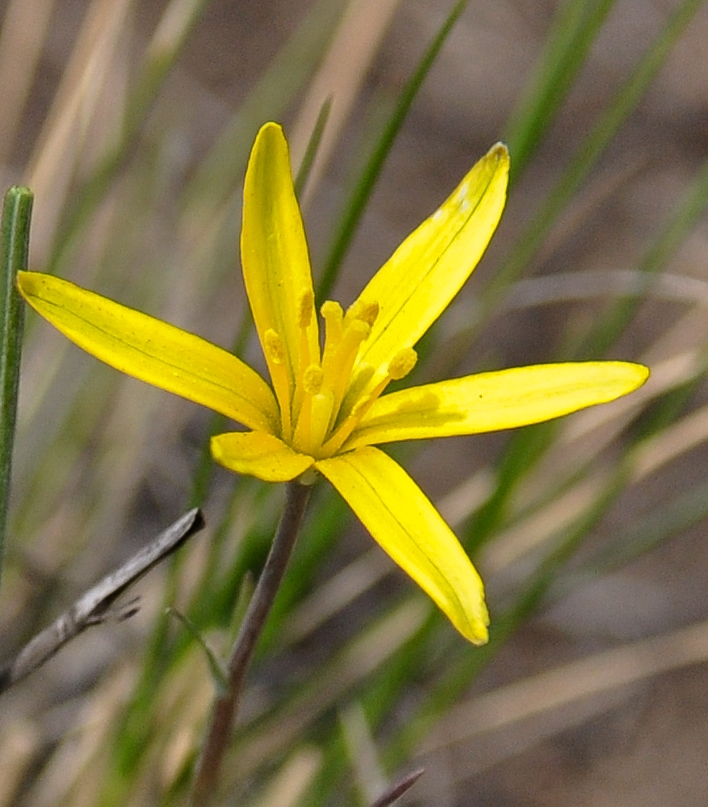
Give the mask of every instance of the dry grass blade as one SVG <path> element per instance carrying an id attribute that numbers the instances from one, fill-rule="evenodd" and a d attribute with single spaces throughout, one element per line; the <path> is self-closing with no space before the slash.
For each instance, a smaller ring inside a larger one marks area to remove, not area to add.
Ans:
<path id="1" fill-rule="evenodd" d="M 0 167 L 5 165 L 16 135 L 45 41 L 45 37 L 55 0 L 12 0 L 7 5 L 0 35 L 0 98 L 2 102 L 2 113 L 0 117 Z"/>
<path id="2" fill-rule="evenodd" d="M 422 747 L 422 752 L 428 754 L 464 741 L 484 742 L 488 735 L 531 719 L 542 720 L 550 713 L 572 704 L 600 696 L 665 673 L 708 660 L 708 622 L 703 622 L 665 635 L 643 640 L 584 658 L 497 689 L 456 707 L 439 722 Z"/>
<path id="3" fill-rule="evenodd" d="M 106 101 L 103 95 L 121 38 L 125 36 L 127 16 L 134 0 L 93 0 L 86 14 L 83 25 L 62 81 L 37 142 L 25 176 L 26 184 L 32 188 L 38 199 L 34 237 L 35 256 L 41 264 L 46 259 L 78 161 L 82 159 L 88 131 L 94 122 L 101 103 Z M 105 109 L 114 109 L 116 94 L 113 93 L 112 103 Z"/>

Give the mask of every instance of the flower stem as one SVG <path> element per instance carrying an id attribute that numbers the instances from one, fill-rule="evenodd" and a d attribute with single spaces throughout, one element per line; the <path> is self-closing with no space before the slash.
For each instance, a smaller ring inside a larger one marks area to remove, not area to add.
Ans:
<path id="1" fill-rule="evenodd" d="M 210 719 L 205 740 L 197 763 L 191 797 L 192 805 L 204 807 L 215 794 L 220 765 L 231 737 L 231 731 L 236 715 L 240 696 L 243 690 L 247 670 L 285 573 L 305 511 L 310 496 L 311 486 L 294 481 L 287 484 L 285 506 L 264 567 L 231 652 L 227 665 L 228 687 L 226 694 L 216 699 Z"/>

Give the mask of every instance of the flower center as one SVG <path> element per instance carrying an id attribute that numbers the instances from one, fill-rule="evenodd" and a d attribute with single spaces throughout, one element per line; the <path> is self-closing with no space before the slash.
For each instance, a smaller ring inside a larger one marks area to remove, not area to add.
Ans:
<path id="1" fill-rule="evenodd" d="M 290 411 L 281 413 L 282 438 L 298 451 L 319 459 L 331 456 L 340 449 L 366 411 L 392 380 L 402 378 L 413 369 L 417 356 L 412 348 L 404 348 L 395 355 L 380 378 L 375 378 L 377 368 L 357 360 L 362 345 L 368 338 L 379 311 L 378 303 L 357 301 L 344 313 L 339 303 L 328 301 L 324 303 L 320 311 L 325 322 L 325 337 L 322 355 L 313 355 L 306 332 L 314 312 L 313 297 L 308 293 L 303 295 L 299 307 L 300 342 L 298 355 L 299 365 L 295 372 Z M 277 353 L 279 338 L 273 332 L 272 354 Z"/>

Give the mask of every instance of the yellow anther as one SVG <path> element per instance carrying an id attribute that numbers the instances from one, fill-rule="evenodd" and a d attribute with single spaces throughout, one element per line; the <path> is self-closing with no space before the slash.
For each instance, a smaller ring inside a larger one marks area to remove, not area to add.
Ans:
<path id="1" fill-rule="evenodd" d="M 365 302 L 361 300 L 357 300 L 351 305 L 347 311 L 347 320 L 362 321 L 366 323 L 372 327 L 379 313 L 379 304 L 376 302 Z"/>
<path id="2" fill-rule="evenodd" d="M 311 364 L 306 369 L 303 378 L 303 387 L 305 392 L 311 395 L 315 395 L 320 392 L 324 375 L 322 369 L 317 365 Z"/>
<path id="3" fill-rule="evenodd" d="M 346 327 L 345 336 L 349 344 L 353 343 L 357 346 L 367 338 L 371 330 L 371 325 L 362 319 L 355 319 Z"/>
<path id="4" fill-rule="evenodd" d="M 285 349 L 281 338 L 277 332 L 272 329 L 268 329 L 265 333 L 264 342 L 264 351 L 268 359 L 274 363 L 281 365 L 285 363 L 286 359 Z"/>
<path id="5" fill-rule="evenodd" d="M 312 290 L 306 290 L 300 297 L 298 308 L 298 324 L 300 328 L 307 328 L 311 323 L 314 312 L 314 294 Z"/>
<path id="6" fill-rule="evenodd" d="M 337 302 L 328 300 L 323 303 L 320 310 L 322 316 L 328 321 L 331 319 L 341 321 L 343 317 L 343 311 L 341 305 Z"/>
<path id="7" fill-rule="evenodd" d="M 411 348 L 403 348 L 395 354 L 388 366 L 388 374 L 392 380 L 399 380 L 405 377 L 414 367 L 417 361 L 417 354 L 415 350 Z"/>

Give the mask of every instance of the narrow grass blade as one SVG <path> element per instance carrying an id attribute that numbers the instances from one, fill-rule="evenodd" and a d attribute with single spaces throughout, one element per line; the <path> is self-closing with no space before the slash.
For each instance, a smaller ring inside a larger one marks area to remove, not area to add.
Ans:
<path id="1" fill-rule="evenodd" d="M 664 269 L 681 243 L 703 215 L 708 205 L 708 161 L 700 171 L 669 222 L 639 263 L 638 270 L 643 273 L 645 280 L 645 288 L 648 289 L 657 274 Z M 603 316 L 597 326 L 589 336 L 579 354 L 580 357 L 591 356 L 600 357 L 621 334 L 643 302 L 643 298 L 635 296 L 618 300 Z"/>
<path id="2" fill-rule="evenodd" d="M 651 550 L 675 535 L 696 525 L 708 517 L 708 484 L 699 484 L 679 494 L 662 507 L 656 508 L 636 522 L 631 529 L 616 536 L 611 546 L 600 551 L 586 566 L 583 577 L 589 573 L 596 576 L 613 571 Z"/>
<path id="3" fill-rule="evenodd" d="M 358 224 L 373 190 L 387 156 L 416 95 L 445 42 L 468 3 L 468 0 L 458 0 L 426 51 L 413 74 L 401 92 L 397 103 L 378 141 L 346 206 L 340 222 L 336 230 L 336 235 L 317 285 L 317 296 L 319 300 L 326 299 L 336 279 L 337 274 L 353 238 Z"/>
<path id="4" fill-rule="evenodd" d="M 545 202 L 501 269 L 485 291 L 484 304 L 487 312 L 493 310 L 508 286 L 527 266 L 542 244 L 545 237 L 558 216 L 611 141 L 620 126 L 635 107 L 669 54 L 676 40 L 701 5 L 700 0 L 684 0 L 615 98 L 610 107 L 600 119 Z M 504 508 L 517 483 L 530 469 L 552 442 L 555 424 L 549 423 L 514 433 L 501 468 L 496 492 L 477 515 L 468 530 L 469 545 L 478 546 L 488 538 L 503 516 Z M 699 204 L 708 191 L 703 188 L 707 181 L 701 174 L 688 198 L 685 205 L 666 230 L 666 242 L 661 239 L 647 257 L 647 268 L 664 264 L 658 260 L 670 254 L 669 245 L 673 249 L 697 215 Z M 620 322 L 622 326 L 632 316 L 625 313 Z"/>
<path id="5" fill-rule="evenodd" d="M 18 270 L 27 270 L 28 262 L 29 236 L 33 195 L 29 189 L 22 187 L 12 187 L 7 192 L 4 199 L 0 237 L 0 494 L 0 575 L 1 571 L 9 501 L 12 457 L 16 419 L 24 309 L 24 304 L 16 288 L 15 282 Z"/>
<path id="6" fill-rule="evenodd" d="M 330 96 L 323 104 L 317 118 L 300 165 L 297 172 L 294 183 L 296 194 L 300 197 L 309 177 L 322 137 L 330 112 L 332 104 L 332 100 Z"/>
<path id="7" fill-rule="evenodd" d="M 259 128 L 265 121 L 279 118 L 310 76 L 317 65 L 324 48 L 341 16 L 345 4 L 343 0 L 318 0 L 299 27 L 280 51 L 244 101 L 196 172 L 184 194 L 184 208 L 199 222 L 209 222 L 218 214 L 241 177 L 252 143 Z"/>
<path id="8" fill-rule="evenodd" d="M 551 227 L 615 136 L 620 127 L 635 108 L 669 56 L 676 41 L 702 4 L 702 0 L 684 0 L 673 13 L 661 33 L 637 65 L 604 114 L 599 117 L 595 125 L 557 184 L 548 196 L 509 256 L 488 287 L 485 294 L 484 305 L 486 311 L 492 310 L 503 295 L 506 288 L 530 263 L 543 243 Z"/>
<path id="9" fill-rule="evenodd" d="M 206 659 L 215 689 L 217 697 L 224 697 L 228 690 L 227 673 L 224 665 L 210 646 L 205 638 L 191 619 L 177 609 L 169 607 L 166 612 L 177 619 L 183 626 L 191 638 L 196 641 L 201 648 Z"/>
<path id="10" fill-rule="evenodd" d="M 609 12 L 614 5 L 614 0 L 569 0 L 561 5 L 555 18 L 537 67 L 508 125 L 507 142 L 513 157 L 510 174 L 510 182 L 514 181 L 522 171 L 574 82 Z"/>

